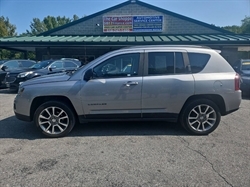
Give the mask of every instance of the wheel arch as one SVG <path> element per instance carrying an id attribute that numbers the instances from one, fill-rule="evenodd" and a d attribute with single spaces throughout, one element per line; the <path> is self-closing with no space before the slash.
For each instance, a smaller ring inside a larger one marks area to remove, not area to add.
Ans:
<path id="1" fill-rule="evenodd" d="M 215 94 L 203 94 L 199 95 L 194 95 L 189 97 L 186 101 L 181 110 L 180 114 L 182 114 L 186 106 L 193 101 L 197 100 L 198 99 L 206 99 L 210 100 L 215 103 L 218 107 L 220 111 L 221 115 L 225 115 L 226 113 L 226 109 L 225 102 L 222 96 Z"/>
<path id="2" fill-rule="evenodd" d="M 78 120 L 76 111 L 72 103 L 68 97 L 64 96 L 57 95 L 55 96 L 40 96 L 33 99 L 30 109 L 30 114 L 31 120 L 33 120 L 35 112 L 40 105 L 48 101 L 54 101 L 63 102 L 63 103 L 68 105 L 72 110 L 76 118 L 77 121 L 77 118 Z"/>

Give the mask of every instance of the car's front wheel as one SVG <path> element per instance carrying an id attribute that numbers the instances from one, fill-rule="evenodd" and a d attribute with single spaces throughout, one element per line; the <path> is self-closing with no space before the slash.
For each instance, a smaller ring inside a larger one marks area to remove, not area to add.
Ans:
<path id="1" fill-rule="evenodd" d="M 216 129 L 220 122 L 221 116 L 220 111 L 216 104 L 212 101 L 207 99 L 198 99 L 189 103 L 184 109 L 181 116 L 180 121 L 182 125 L 186 130 L 192 134 L 199 135 L 205 135 L 210 133 Z"/>
<path id="2" fill-rule="evenodd" d="M 61 137 L 66 135 L 71 131 L 75 124 L 75 116 L 71 108 L 67 105 L 63 103 L 56 101 L 49 101 L 39 106 L 36 111 L 34 116 L 34 120 L 36 125 L 42 132 L 44 134 L 49 137 L 58 138 L 56 137 Z"/>

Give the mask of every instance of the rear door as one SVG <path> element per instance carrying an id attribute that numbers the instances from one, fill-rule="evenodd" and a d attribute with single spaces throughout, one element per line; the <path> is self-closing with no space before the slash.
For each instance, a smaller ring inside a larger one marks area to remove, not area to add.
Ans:
<path id="1" fill-rule="evenodd" d="M 146 55 L 144 71 L 142 91 L 142 114 L 143 118 L 167 118 L 174 121 L 176 120 L 181 109 L 183 105 L 188 97 L 194 94 L 194 80 L 189 68 L 188 60 L 186 51 L 151 51 L 147 50 L 145 55 Z"/>

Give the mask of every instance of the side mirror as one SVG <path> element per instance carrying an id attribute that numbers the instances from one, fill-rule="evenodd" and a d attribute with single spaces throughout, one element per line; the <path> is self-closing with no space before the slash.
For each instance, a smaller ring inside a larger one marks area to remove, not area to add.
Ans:
<path id="1" fill-rule="evenodd" d="M 49 66 L 48 69 L 49 71 L 53 71 L 53 69 L 56 69 L 56 66 Z"/>
<path id="2" fill-rule="evenodd" d="M 0 68 L 4 71 L 9 68 L 7 66 L 3 66 Z"/>
<path id="3" fill-rule="evenodd" d="M 85 72 L 84 79 L 86 81 L 88 81 L 92 79 L 93 77 L 93 69 L 89 69 Z"/>

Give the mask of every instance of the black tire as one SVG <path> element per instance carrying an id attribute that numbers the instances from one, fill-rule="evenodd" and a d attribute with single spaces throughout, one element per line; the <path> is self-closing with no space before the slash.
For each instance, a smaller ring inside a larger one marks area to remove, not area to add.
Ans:
<path id="1" fill-rule="evenodd" d="M 37 127 L 41 130 L 43 134 L 47 136 L 47 137 L 54 138 L 62 137 L 68 134 L 73 128 L 75 124 L 76 120 L 75 116 L 71 108 L 66 104 L 61 102 L 55 101 L 48 101 L 38 107 L 34 115 L 34 121 Z"/>
<path id="2" fill-rule="evenodd" d="M 219 124 L 221 119 L 221 115 L 220 111 L 218 107 L 213 101 L 206 99 L 198 99 L 190 102 L 186 105 L 180 117 L 180 121 L 182 126 L 190 133 L 196 135 L 206 135 L 212 132 L 217 128 Z"/>

